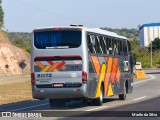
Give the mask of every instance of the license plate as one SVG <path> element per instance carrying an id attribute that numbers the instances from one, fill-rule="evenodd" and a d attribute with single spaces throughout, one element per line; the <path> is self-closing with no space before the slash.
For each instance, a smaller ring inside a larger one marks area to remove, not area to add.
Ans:
<path id="1" fill-rule="evenodd" d="M 55 83 L 54 82 L 53 87 L 63 87 L 65 85 L 62 83 Z"/>

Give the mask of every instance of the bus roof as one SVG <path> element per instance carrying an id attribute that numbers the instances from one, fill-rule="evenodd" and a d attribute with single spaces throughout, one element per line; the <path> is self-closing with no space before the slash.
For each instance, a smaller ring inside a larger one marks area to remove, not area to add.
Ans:
<path id="1" fill-rule="evenodd" d="M 46 27 L 34 29 L 34 31 L 39 30 L 45 29 L 43 30 L 48 29 L 49 29 L 53 28 L 51 29 L 56 28 L 69 28 L 67 29 L 76 28 L 80 28 L 86 31 L 95 33 L 102 34 L 109 36 L 116 37 L 117 38 L 124 39 L 128 40 L 128 38 L 123 36 L 121 36 L 114 32 L 112 32 L 98 28 L 90 28 L 78 26 L 56 26 L 52 27 Z"/>
<path id="2" fill-rule="evenodd" d="M 127 39 L 127 40 L 129 39 L 123 36 L 121 36 L 114 32 L 112 32 L 98 28 L 89 28 L 88 31 L 95 32 L 95 33 L 104 34 L 105 35 L 114 37 L 122 39 Z M 90 29 L 90 30 L 89 31 L 89 29 Z"/>

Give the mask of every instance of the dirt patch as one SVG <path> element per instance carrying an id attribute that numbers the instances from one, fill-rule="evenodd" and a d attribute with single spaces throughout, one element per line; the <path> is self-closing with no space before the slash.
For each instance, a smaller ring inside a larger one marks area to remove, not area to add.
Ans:
<path id="1" fill-rule="evenodd" d="M 32 98 L 31 85 L 30 81 L 30 77 L 25 78 L 19 77 L 20 78 L 15 78 L 8 80 L 12 82 L 9 83 L 8 81 L 7 84 L 0 84 L 0 105 L 9 103 L 18 102 L 19 102 L 27 100 L 31 100 Z"/>

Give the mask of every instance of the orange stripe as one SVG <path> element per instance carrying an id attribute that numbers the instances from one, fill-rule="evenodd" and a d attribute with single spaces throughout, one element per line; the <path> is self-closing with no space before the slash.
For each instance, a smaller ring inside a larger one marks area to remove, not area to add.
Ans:
<path id="1" fill-rule="evenodd" d="M 100 68 L 100 64 L 97 56 L 91 56 L 91 58 L 93 62 L 97 75 L 98 76 L 99 76 Z"/>
<path id="2" fill-rule="evenodd" d="M 117 71 L 116 79 L 119 84 L 120 81 L 120 77 L 121 73 L 119 67 Z"/>
<path id="3" fill-rule="evenodd" d="M 66 68 L 66 66 L 62 66 L 62 68 L 60 69 L 65 70 Z"/>
<path id="4" fill-rule="evenodd" d="M 35 63 L 42 69 L 46 68 L 45 67 L 41 62 L 36 61 Z"/>
<path id="5" fill-rule="evenodd" d="M 55 63 L 48 71 L 52 71 L 52 70 L 56 69 L 56 68 L 59 64 L 59 62 Z"/>
<path id="6" fill-rule="evenodd" d="M 113 66 L 112 70 L 112 74 L 111 79 L 113 85 L 115 80 L 117 70 L 118 58 L 114 58 Z"/>
<path id="7" fill-rule="evenodd" d="M 113 63 L 112 58 L 108 58 L 108 62 L 107 63 L 108 67 L 107 68 L 106 75 L 104 83 L 104 96 L 108 95 L 107 94 L 107 91 L 110 78 L 111 73 L 112 63 L 112 61 Z M 106 62 L 107 61 L 107 57 L 105 57 Z"/>

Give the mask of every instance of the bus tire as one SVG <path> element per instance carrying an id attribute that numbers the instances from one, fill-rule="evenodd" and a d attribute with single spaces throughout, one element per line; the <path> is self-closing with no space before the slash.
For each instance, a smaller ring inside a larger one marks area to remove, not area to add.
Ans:
<path id="1" fill-rule="evenodd" d="M 125 83 L 124 85 L 124 90 L 123 94 L 119 94 L 119 100 L 126 100 L 127 88 Z"/>
<path id="2" fill-rule="evenodd" d="M 94 100 L 93 102 L 95 106 L 102 106 L 103 102 L 103 96 L 104 98 L 103 93 L 103 87 L 101 85 L 100 93 L 100 97 L 99 97 L 95 99 Z"/>
<path id="3" fill-rule="evenodd" d="M 64 100 L 54 99 L 49 99 L 49 103 L 51 108 L 61 108 L 65 106 L 65 101 Z"/>
<path id="4" fill-rule="evenodd" d="M 83 99 L 83 104 L 84 102 L 85 106 L 92 106 L 93 104 L 93 100 L 85 99 Z"/>

